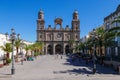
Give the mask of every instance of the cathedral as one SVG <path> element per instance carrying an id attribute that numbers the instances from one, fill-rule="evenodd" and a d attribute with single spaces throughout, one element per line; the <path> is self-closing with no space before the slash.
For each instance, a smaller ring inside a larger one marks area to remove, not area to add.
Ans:
<path id="1" fill-rule="evenodd" d="M 44 13 L 41 9 L 38 13 L 37 26 L 37 31 L 36 29 L 37 35 L 37 42 L 43 42 L 44 44 L 44 48 L 43 46 L 42 51 L 46 54 L 65 54 L 70 53 L 70 40 L 73 40 L 74 38 L 74 44 L 73 44 L 74 46 L 78 44 L 80 39 L 80 23 L 78 11 L 74 11 L 73 13 L 73 17 L 71 23 L 71 27 L 69 27 L 69 25 L 64 26 L 62 25 L 63 19 L 59 18 L 59 17 L 54 19 L 54 26 L 48 25 L 47 29 L 45 26 Z M 59 27 L 59 28 L 56 27 L 60 26 Z"/>

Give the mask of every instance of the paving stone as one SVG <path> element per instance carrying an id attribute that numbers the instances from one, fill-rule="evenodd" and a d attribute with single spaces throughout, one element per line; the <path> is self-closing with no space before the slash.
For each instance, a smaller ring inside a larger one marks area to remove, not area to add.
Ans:
<path id="1" fill-rule="evenodd" d="M 55 56 L 51 55 L 44 55 L 42 56 L 37 57 L 34 61 L 24 61 L 24 63 L 22 66 L 20 62 L 19 63 L 15 63 L 15 75 L 7 75 L 11 73 L 11 65 L 3 67 L 4 68 L 0 68 L 0 80 L 114 80 L 112 79 L 116 80 L 120 80 L 120 75 L 116 74 L 115 71 L 114 71 L 110 68 L 105 67 L 98 65 L 97 64 L 97 69 L 98 69 L 96 74 L 92 74 L 92 65 L 91 63 L 87 65 L 86 65 L 84 61 L 78 62 L 80 61 L 72 62 L 71 61 L 68 57 L 64 56 L 63 55 L 63 59 L 59 58 L 55 58 Z M 107 72 L 108 71 L 110 72 Z"/>

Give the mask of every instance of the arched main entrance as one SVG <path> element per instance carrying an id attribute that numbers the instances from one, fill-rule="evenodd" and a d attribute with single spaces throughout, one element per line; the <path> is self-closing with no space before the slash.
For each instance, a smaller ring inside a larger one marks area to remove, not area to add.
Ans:
<path id="1" fill-rule="evenodd" d="M 47 54 L 48 54 L 52 55 L 53 53 L 53 51 L 51 50 L 53 50 L 51 45 L 48 45 L 47 50 Z"/>
<path id="2" fill-rule="evenodd" d="M 66 45 L 65 48 L 65 52 L 66 54 L 70 53 L 69 46 L 70 45 Z"/>
<path id="3" fill-rule="evenodd" d="M 55 53 L 58 54 L 62 54 L 63 53 L 62 50 L 62 46 L 59 44 L 58 43 L 55 47 Z"/>

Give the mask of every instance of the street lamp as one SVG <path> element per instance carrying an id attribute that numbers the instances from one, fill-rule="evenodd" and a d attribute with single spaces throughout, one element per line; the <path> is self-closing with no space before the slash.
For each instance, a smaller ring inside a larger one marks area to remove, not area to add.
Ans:
<path id="1" fill-rule="evenodd" d="M 95 41 L 96 38 L 95 29 L 93 29 L 93 34 L 91 34 L 91 35 L 93 39 L 94 44 L 93 45 L 93 74 L 97 73 L 96 72 L 96 60 L 95 53 L 96 49 L 95 46 L 96 48 Z"/>
<path id="2" fill-rule="evenodd" d="M 95 51 L 95 43 L 93 47 L 94 47 L 93 59 L 93 72 L 95 75 L 96 69 L 96 62 Z"/>
<path id="3" fill-rule="evenodd" d="M 11 59 L 12 57 L 12 61 L 11 74 L 14 75 L 15 74 L 15 70 L 14 63 L 15 62 L 14 55 L 14 44 L 16 39 L 16 34 L 13 28 L 11 30 L 12 33 L 10 35 L 10 39 L 12 42 L 12 55 Z M 4 34 L 7 36 L 8 36 L 8 33 Z M 18 36 L 18 40 L 20 35 L 20 34 L 17 35 Z"/>
<path id="4" fill-rule="evenodd" d="M 24 57 L 23 49 L 24 45 L 23 44 L 23 40 L 21 41 L 22 43 L 22 45 L 20 49 L 21 57 L 22 57 L 21 61 L 21 65 L 23 65 Z"/>
<path id="5" fill-rule="evenodd" d="M 85 54 L 89 54 L 87 52 L 87 47 L 88 49 L 87 45 L 87 41 L 89 37 L 89 35 L 88 35 L 86 36 L 85 37 Z"/>
<path id="6" fill-rule="evenodd" d="M 15 59 L 14 61 L 14 45 L 16 36 L 16 32 L 15 34 L 13 27 L 11 30 L 12 32 L 10 36 L 10 38 L 12 42 L 12 62 L 11 73 L 12 75 L 15 74 L 15 70 L 14 63 Z"/>

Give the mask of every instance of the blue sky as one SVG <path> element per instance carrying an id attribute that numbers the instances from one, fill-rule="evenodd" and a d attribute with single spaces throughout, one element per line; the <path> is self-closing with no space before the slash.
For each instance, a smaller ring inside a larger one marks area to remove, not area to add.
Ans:
<path id="1" fill-rule="evenodd" d="M 67 25 L 71 26 L 72 15 L 74 10 L 78 10 L 79 14 L 80 24 L 80 37 L 82 37 L 88 34 L 88 32 L 92 30 L 94 28 L 98 27 L 98 26 L 103 24 L 104 17 L 105 17 L 110 14 L 110 13 L 115 11 L 118 5 L 119 3 L 120 5 L 120 0 L 0 0 L 0 33 L 4 33 L 6 32 L 11 33 L 9 29 L 14 28 L 16 32 L 21 34 L 21 38 L 22 38 L 29 41 L 36 41 L 36 30 L 37 26 L 36 21 L 38 16 L 38 12 L 41 8 L 44 12 L 45 16 L 45 24 L 46 28 L 49 24 L 53 26 L 54 26 L 54 21 L 55 17 L 61 17 L 63 20 L 63 27 L 65 27 Z"/>

